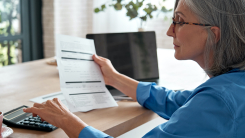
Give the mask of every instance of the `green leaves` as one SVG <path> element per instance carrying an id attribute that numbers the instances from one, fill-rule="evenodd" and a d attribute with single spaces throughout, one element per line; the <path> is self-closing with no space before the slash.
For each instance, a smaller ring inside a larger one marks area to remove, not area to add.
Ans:
<path id="1" fill-rule="evenodd" d="M 122 4 L 122 0 L 117 0 L 117 2 L 113 4 L 108 5 L 115 8 L 116 11 L 122 10 L 122 9 L 124 6 L 127 11 L 126 16 L 128 16 L 130 19 L 131 20 L 135 18 L 139 18 L 143 21 L 147 21 L 147 18 L 153 18 L 153 17 L 152 13 L 158 10 L 159 9 L 155 6 L 157 5 L 153 5 L 150 3 L 144 4 L 145 0 L 140 0 L 142 1 L 136 0 L 136 2 L 132 1 L 131 1 L 126 4 Z M 94 12 L 97 13 L 98 13 L 105 10 L 106 8 L 105 4 L 104 4 L 100 6 L 102 7 L 96 8 L 95 7 Z M 145 13 L 145 15 L 139 15 L 139 10 L 143 5 L 147 5 L 146 6 L 143 10 Z M 173 10 L 171 9 L 169 10 L 168 11 L 164 5 L 159 11 L 162 12 L 168 12 Z M 163 0 L 161 1 L 165 1 L 167 0 Z"/>
<path id="2" fill-rule="evenodd" d="M 117 10 L 117 11 L 122 9 L 123 5 L 121 3 L 117 3 L 114 5 L 114 9 Z"/>
<path id="3" fill-rule="evenodd" d="M 144 16 L 140 17 L 141 20 L 146 21 L 147 20 L 147 16 Z"/>
<path id="4" fill-rule="evenodd" d="M 148 8 L 144 8 L 143 10 L 148 14 L 151 14 L 152 12 L 157 10 L 157 7 L 156 6 L 149 3 L 147 4 Z"/>
<path id="5" fill-rule="evenodd" d="M 100 12 L 100 9 L 99 8 L 95 8 L 94 11 L 96 13 Z"/>
<path id="6" fill-rule="evenodd" d="M 106 7 L 105 4 L 101 6 L 101 10 L 103 11 Z"/>
<path id="7" fill-rule="evenodd" d="M 156 6 L 149 3 L 147 4 L 148 8 L 146 8 L 142 9 L 146 12 L 146 17 L 147 15 L 151 18 L 153 18 L 152 13 L 152 12 L 157 11 L 157 7 Z"/>
<path id="8" fill-rule="evenodd" d="M 95 13 L 99 13 L 100 11 L 104 11 L 106 7 L 106 5 L 104 3 L 103 6 L 102 4 L 100 8 L 95 8 L 94 11 Z"/>
<path id="9" fill-rule="evenodd" d="M 162 6 L 161 11 L 164 12 L 169 12 L 173 10 L 174 9 L 167 10 L 165 6 Z"/>
<path id="10" fill-rule="evenodd" d="M 132 20 L 132 19 L 137 17 L 138 15 L 138 11 L 140 4 L 136 4 L 132 1 L 130 2 L 126 5 L 125 4 L 125 9 L 126 7 L 127 11 L 126 15 L 130 17 L 130 20 Z"/>

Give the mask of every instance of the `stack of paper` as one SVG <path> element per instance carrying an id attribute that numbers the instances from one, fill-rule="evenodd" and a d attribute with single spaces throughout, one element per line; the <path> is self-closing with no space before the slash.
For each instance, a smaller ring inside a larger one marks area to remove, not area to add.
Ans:
<path id="1" fill-rule="evenodd" d="M 56 39 L 57 59 L 60 81 L 61 92 L 62 92 L 66 100 L 69 109 L 73 112 L 80 111 L 85 112 L 91 110 L 100 108 L 104 108 L 118 106 L 106 87 L 105 88 L 105 83 L 100 69 L 98 65 L 92 60 L 92 55 L 96 54 L 95 50 L 94 41 L 92 40 L 62 35 L 56 35 Z"/>

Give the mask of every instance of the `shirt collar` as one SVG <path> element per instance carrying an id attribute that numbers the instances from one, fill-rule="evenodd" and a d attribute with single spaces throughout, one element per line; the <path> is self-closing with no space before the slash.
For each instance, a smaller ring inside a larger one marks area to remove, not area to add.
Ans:
<path id="1" fill-rule="evenodd" d="M 240 70 L 239 68 L 235 68 L 227 72 L 228 73 L 239 72 L 243 72 L 245 70 Z"/>

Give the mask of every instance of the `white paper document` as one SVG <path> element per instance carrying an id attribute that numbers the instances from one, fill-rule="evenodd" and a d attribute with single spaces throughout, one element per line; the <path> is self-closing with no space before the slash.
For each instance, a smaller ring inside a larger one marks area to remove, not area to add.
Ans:
<path id="1" fill-rule="evenodd" d="M 31 99 L 29 100 L 35 103 L 42 103 L 47 101 L 48 100 L 52 100 L 54 98 L 58 98 L 64 105 L 68 107 L 67 103 L 66 102 L 65 97 L 64 97 L 62 92 L 57 92 L 53 93 L 41 96 Z"/>
<path id="2" fill-rule="evenodd" d="M 56 39 L 57 59 L 58 66 L 60 79 L 60 84 L 61 90 L 67 102 L 68 108 L 69 106 L 70 111 L 74 112 L 79 111 L 85 112 L 91 110 L 101 108 L 106 108 L 111 107 L 118 106 L 108 90 L 105 86 L 105 84 L 100 68 L 93 60 L 91 55 L 96 54 L 95 50 L 94 41 L 92 40 L 62 35 L 56 35 Z"/>

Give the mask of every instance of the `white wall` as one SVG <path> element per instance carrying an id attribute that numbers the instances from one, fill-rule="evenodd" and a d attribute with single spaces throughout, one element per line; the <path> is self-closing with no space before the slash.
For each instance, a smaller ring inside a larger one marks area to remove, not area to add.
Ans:
<path id="1" fill-rule="evenodd" d="M 134 19 L 129 22 L 129 17 L 126 16 L 126 10 L 119 11 L 115 11 L 113 7 L 109 7 L 103 12 L 97 13 L 99 14 L 94 13 L 94 8 L 98 7 L 107 2 L 113 1 L 111 0 L 56 0 L 43 0 L 43 14 L 44 50 L 45 58 L 55 56 L 55 50 L 54 35 L 58 33 L 61 34 L 76 36 L 84 38 L 88 33 L 99 33 L 122 32 L 137 32 L 140 24 L 139 20 Z M 155 18 L 147 21 L 145 28 L 146 31 L 151 30 L 156 31 L 157 41 L 157 46 L 164 48 L 173 48 L 172 42 L 172 38 L 166 36 L 166 32 L 170 24 L 170 21 L 164 21 L 164 15 L 160 14 L 158 18 Z M 170 8 L 174 6 L 174 0 L 166 0 L 166 4 L 171 6 L 168 7 Z M 159 0 L 147 0 L 153 3 Z M 167 16 L 172 17 L 172 13 Z M 129 0 L 123 0 L 126 1 L 131 1 Z"/>
<path id="2" fill-rule="evenodd" d="M 88 33 L 92 33 L 93 27 L 93 0 L 43 0 L 43 9 L 42 13 L 43 19 L 43 28 L 44 48 L 44 52 L 45 58 L 51 57 L 55 56 L 55 34 L 61 34 L 75 36 L 85 38 L 86 34 Z"/>
<path id="3" fill-rule="evenodd" d="M 134 32 L 138 31 L 138 28 L 140 28 L 140 20 L 138 19 L 129 20 L 129 17 L 126 16 L 126 9 L 120 10 L 122 11 L 117 11 L 112 7 L 107 7 L 104 12 L 94 13 L 93 14 L 93 33 L 102 33 L 123 32 Z M 156 12 L 153 19 L 147 20 L 147 21 L 144 27 L 145 31 L 154 31 L 156 32 L 157 40 L 157 45 L 158 47 L 167 48 L 173 48 L 172 42 L 172 38 L 168 37 L 166 33 L 171 23 L 171 21 L 170 20 L 164 21 L 165 14 L 161 13 L 157 18 L 156 16 Z M 108 3 L 108 0 L 94 0 L 93 7 L 94 8 L 100 7 L 103 4 Z M 168 8 L 173 8 L 174 6 L 175 1 L 173 0 L 168 0 L 164 3 L 167 7 Z M 148 2 L 155 3 L 159 1 L 160 0 L 148 0 Z M 170 19 L 171 19 L 172 15 L 172 13 L 170 13 L 166 16 Z M 126 0 L 124 1 L 128 1 L 130 0 Z"/>
<path id="4" fill-rule="evenodd" d="M 126 9 L 120 10 L 122 11 L 117 11 L 112 7 L 107 7 L 105 11 L 104 12 L 94 13 L 93 18 L 93 32 L 96 33 L 100 33 L 119 32 L 130 32 L 137 31 L 137 21 L 135 20 L 129 21 L 129 17 L 126 16 Z M 93 7 L 95 8 L 99 7 L 103 4 L 109 1 L 107 0 L 94 0 L 94 4 Z"/>
<path id="5" fill-rule="evenodd" d="M 85 37 L 87 33 L 92 33 L 93 13 L 93 0 L 55 0 L 54 4 L 55 10 L 54 8 L 55 18 L 55 33 L 58 34 L 70 35 L 80 37 Z"/>
<path id="6" fill-rule="evenodd" d="M 42 0 L 43 3 L 42 8 L 42 18 L 43 34 L 43 38 L 44 56 L 46 58 L 53 57 L 55 53 L 54 40 L 54 0 Z"/>

